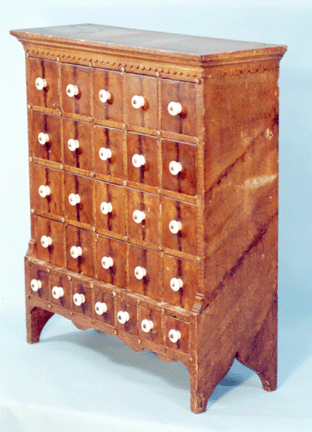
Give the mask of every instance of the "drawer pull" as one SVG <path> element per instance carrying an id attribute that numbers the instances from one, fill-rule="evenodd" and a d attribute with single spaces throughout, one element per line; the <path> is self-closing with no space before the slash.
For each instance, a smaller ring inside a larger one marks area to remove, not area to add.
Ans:
<path id="1" fill-rule="evenodd" d="M 135 277 L 139 280 L 143 279 L 146 275 L 147 273 L 145 268 L 138 266 L 137 266 L 134 271 Z"/>
<path id="2" fill-rule="evenodd" d="M 133 95 L 131 102 L 133 107 L 137 109 L 144 107 L 145 103 L 145 100 L 143 96 L 141 96 L 135 95 L 134 97 Z"/>
<path id="3" fill-rule="evenodd" d="M 76 293 L 75 295 L 74 293 L 73 299 L 76 306 L 81 306 L 84 302 L 85 304 L 85 298 L 84 294 L 82 294 Z"/>
<path id="4" fill-rule="evenodd" d="M 112 267 L 114 263 L 113 258 L 109 257 L 102 257 L 101 263 L 104 269 L 108 269 Z"/>
<path id="5" fill-rule="evenodd" d="M 110 149 L 102 147 L 103 148 L 100 148 L 99 152 L 99 156 L 101 160 L 106 161 L 106 160 L 111 158 L 112 157 L 112 153 Z"/>
<path id="6" fill-rule="evenodd" d="M 43 198 L 44 198 L 50 195 L 51 194 L 51 190 L 49 186 L 41 185 L 39 188 L 39 195 Z"/>
<path id="7" fill-rule="evenodd" d="M 107 307 L 106 303 L 102 302 L 97 302 L 95 305 L 95 311 L 98 315 L 102 315 L 107 312 Z"/>
<path id="8" fill-rule="evenodd" d="M 106 91 L 105 89 L 101 89 L 99 93 L 99 98 L 101 102 L 105 103 L 109 100 L 111 99 L 111 95 L 110 92 Z"/>
<path id="9" fill-rule="evenodd" d="M 78 95 L 79 91 L 78 87 L 76 85 L 70 84 L 66 86 L 66 92 L 69 97 L 73 97 Z"/>
<path id="10" fill-rule="evenodd" d="M 146 216 L 144 212 L 139 210 L 135 210 L 133 213 L 133 218 L 134 222 L 136 222 L 138 224 L 142 222 L 142 221 L 146 219 L 145 218 Z"/>
<path id="11" fill-rule="evenodd" d="M 70 250 L 70 255 L 71 253 L 72 258 L 76 259 L 81 256 L 82 256 L 82 248 L 79 246 L 72 246 Z"/>
<path id="12" fill-rule="evenodd" d="M 139 168 L 145 164 L 145 159 L 143 155 L 135 154 L 132 158 L 132 163 L 134 167 Z"/>
<path id="13" fill-rule="evenodd" d="M 176 292 L 180 290 L 179 289 L 183 287 L 183 283 L 182 279 L 178 278 L 172 278 L 170 281 L 170 286 L 172 290 Z"/>
<path id="14" fill-rule="evenodd" d="M 68 200 L 69 198 L 69 203 L 73 206 L 74 206 L 80 203 L 80 198 L 79 194 L 76 194 L 72 193 L 71 195 L 70 193 Z"/>
<path id="15" fill-rule="evenodd" d="M 52 245 L 52 241 L 51 237 L 47 236 L 42 236 L 41 239 L 41 245 L 45 248 L 47 248 Z"/>
<path id="16" fill-rule="evenodd" d="M 172 175 L 178 175 L 182 170 L 182 166 L 180 162 L 172 161 L 171 161 L 169 165 L 169 170 Z"/>
<path id="17" fill-rule="evenodd" d="M 141 328 L 143 332 L 148 333 L 153 329 L 154 325 L 153 321 L 147 319 L 143 319 L 141 323 Z"/>
<path id="18" fill-rule="evenodd" d="M 179 330 L 171 329 L 168 334 L 170 341 L 174 343 L 179 342 L 177 341 L 181 338 L 181 334 Z"/>
<path id="19" fill-rule="evenodd" d="M 40 77 L 38 77 L 35 82 L 35 85 L 38 90 L 42 90 L 47 87 L 47 81 L 44 79 Z"/>
<path id="20" fill-rule="evenodd" d="M 52 291 L 52 295 L 54 299 L 59 299 L 64 296 L 64 289 L 61 287 L 56 286 L 54 287 L 53 287 Z"/>
<path id="21" fill-rule="evenodd" d="M 47 133 L 41 132 L 38 136 L 38 140 L 41 145 L 45 145 L 48 141 L 49 143 L 49 135 Z"/>
<path id="22" fill-rule="evenodd" d="M 128 312 L 126 311 L 119 311 L 117 315 L 118 322 L 122 324 L 125 324 L 128 320 L 129 322 L 130 317 Z"/>
<path id="23" fill-rule="evenodd" d="M 168 105 L 168 111 L 170 115 L 175 116 L 181 113 L 182 111 L 182 107 L 181 103 L 172 101 Z"/>
<path id="24" fill-rule="evenodd" d="M 180 221 L 179 221 L 174 220 L 170 221 L 169 226 L 169 230 L 172 232 L 170 233 L 176 234 L 182 229 L 182 225 Z"/>
<path id="25" fill-rule="evenodd" d="M 30 284 L 31 288 L 34 292 L 37 292 L 41 287 L 42 289 L 42 282 L 40 280 L 32 279 Z"/>
<path id="26" fill-rule="evenodd" d="M 68 141 L 68 147 L 70 151 L 74 151 L 79 148 L 79 142 L 78 140 L 70 139 Z"/>
<path id="27" fill-rule="evenodd" d="M 105 215 L 107 215 L 107 214 L 112 212 L 113 208 L 111 203 L 106 202 L 102 202 L 100 208 L 101 208 L 101 212 Z"/>

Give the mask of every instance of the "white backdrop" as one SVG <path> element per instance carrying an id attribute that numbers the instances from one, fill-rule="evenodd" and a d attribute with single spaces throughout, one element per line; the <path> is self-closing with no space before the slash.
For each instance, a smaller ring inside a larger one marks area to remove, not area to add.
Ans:
<path id="1" fill-rule="evenodd" d="M 274 431 L 312 430 L 311 388 L 312 384 L 311 256 L 312 232 L 312 132 L 312 66 L 311 39 L 312 10 L 310 1 L 269 0 L 243 1 L 185 1 L 95 1 L 70 0 L 11 2 L 2 0 L 0 21 L 1 43 L 0 92 L 1 151 L 0 184 L 1 227 L 0 234 L 0 432 L 95 430 L 96 426 L 110 431 L 187 430 L 265 431 L 271 426 Z M 279 282 L 279 390 L 271 394 L 264 392 L 256 375 L 237 363 L 213 394 L 207 413 L 196 416 L 189 412 L 188 373 L 182 364 L 164 364 L 151 353 L 135 354 L 116 339 L 92 331 L 80 332 L 63 318 L 54 317 L 42 332 L 42 342 L 32 346 L 26 344 L 25 338 L 23 258 L 27 249 L 30 233 L 25 74 L 24 51 L 20 43 L 9 34 L 9 30 L 88 22 L 149 30 L 288 45 L 288 50 L 281 62 L 280 85 L 280 217 Z"/>

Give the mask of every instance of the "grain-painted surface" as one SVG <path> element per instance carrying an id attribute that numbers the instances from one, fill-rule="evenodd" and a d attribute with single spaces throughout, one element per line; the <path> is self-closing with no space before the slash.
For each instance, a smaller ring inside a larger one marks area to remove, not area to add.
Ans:
<path id="1" fill-rule="evenodd" d="M 257 372 L 266 391 L 276 389 L 277 302 L 278 125 L 278 67 L 286 47 L 121 29 L 106 26 L 80 25 L 10 32 L 21 40 L 27 53 L 27 90 L 29 121 L 29 140 L 32 237 L 25 261 L 26 287 L 27 338 L 30 343 L 38 342 L 43 326 L 54 313 L 67 317 L 80 329 L 95 328 L 117 336 L 137 352 L 145 348 L 156 352 L 162 360 L 183 361 L 189 369 L 191 380 L 191 410 L 196 413 L 204 411 L 210 394 L 227 372 L 235 358 Z M 169 102 L 180 102 L 183 111 L 173 117 L 168 111 Z M 173 161 L 181 163 L 182 171 L 176 175 L 169 172 L 169 164 Z M 144 106 L 137 109 L 132 106 L 132 96 L 144 96 Z M 146 162 L 139 168 L 134 167 L 132 157 L 136 154 L 143 155 Z M 125 325 L 117 320 L 118 311 L 127 311 L 131 317 Z M 169 224 L 172 220 L 181 222 L 182 228 L 177 234 L 170 232 Z M 145 219 L 138 224 L 133 219 L 134 210 L 144 211 Z M 174 343 L 168 338 L 171 329 L 181 332 L 181 338 Z M 151 331 L 145 333 L 140 325 L 145 318 L 153 323 Z M 62 287 L 65 295 L 56 300 L 52 294 L 53 287 Z M 113 257 L 113 266 L 106 270 L 102 264 L 102 257 Z M 108 312 L 96 314 L 95 303 L 106 303 Z M 72 98 L 65 90 L 69 84 L 77 86 L 78 94 Z M 80 307 L 73 303 L 74 294 L 83 294 L 85 301 Z M 68 202 L 70 193 L 78 194 L 81 202 L 73 206 Z M 37 78 L 45 79 L 48 85 L 39 91 L 34 84 Z M 79 149 L 71 151 L 67 145 L 70 138 L 79 141 Z M 39 195 L 39 186 L 49 186 L 51 193 L 43 198 Z M 112 203 L 112 211 L 105 215 L 101 210 L 102 202 Z M 174 277 L 183 283 L 177 292 L 169 284 Z M 109 91 L 110 99 L 103 103 L 99 97 L 100 90 Z M 39 143 L 38 136 L 42 131 L 50 138 L 45 145 Z M 134 275 L 138 265 L 147 271 L 141 279 Z M 71 247 L 81 247 L 82 255 L 74 259 Z M 52 244 L 46 248 L 41 244 L 43 236 L 51 237 Z M 37 291 L 31 288 L 32 279 L 40 282 Z"/>

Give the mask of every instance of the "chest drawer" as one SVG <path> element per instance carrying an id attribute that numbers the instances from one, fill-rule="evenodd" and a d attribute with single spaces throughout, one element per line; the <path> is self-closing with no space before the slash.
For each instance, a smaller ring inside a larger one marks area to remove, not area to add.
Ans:
<path id="1" fill-rule="evenodd" d="M 109 120 L 117 122 L 122 122 L 123 118 L 123 75 L 119 72 L 94 68 L 93 73 L 93 96 L 94 116 L 96 120 Z"/>
<path id="2" fill-rule="evenodd" d="M 90 68 L 88 67 L 69 64 L 61 64 L 61 88 L 62 108 L 65 113 L 71 113 L 90 116 Z"/>
<path id="3" fill-rule="evenodd" d="M 42 59 L 30 58 L 28 66 L 29 70 L 29 80 L 27 84 L 27 95 L 28 103 L 36 106 L 54 109 L 59 109 L 58 79 L 58 66 L 56 62 Z"/>
<path id="4" fill-rule="evenodd" d="M 63 134 L 64 156 L 64 164 L 89 171 L 93 170 L 93 155 L 91 137 L 91 124 L 89 123 L 63 118 Z"/>
<path id="5" fill-rule="evenodd" d="M 46 160 L 60 163 L 62 158 L 61 139 L 60 133 L 61 129 L 61 121 L 59 117 L 57 117 L 37 112 L 33 112 L 32 117 L 32 146 L 33 155 L 38 158 Z"/>

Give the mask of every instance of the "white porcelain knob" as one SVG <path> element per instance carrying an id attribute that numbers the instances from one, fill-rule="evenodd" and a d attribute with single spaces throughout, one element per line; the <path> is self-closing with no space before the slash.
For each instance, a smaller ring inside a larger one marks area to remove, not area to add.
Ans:
<path id="1" fill-rule="evenodd" d="M 146 269 L 142 267 L 138 266 L 137 266 L 134 271 L 135 277 L 139 280 L 143 279 L 146 275 Z"/>
<path id="2" fill-rule="evenodd" d="M 101 160 L 106 161 L 106 160 L 111 158 L 112 157 L 112 153 L 110 149 L 102 147 L 103 148 L 100 148 L 99 152 L 99 156 Z"/>
<path id="3" fill-rule="evenodd" d="M 135 154 L 132 158 L 132 163 L 134 167 L 139 168 L 145 164 L 145 159 L 143 155 Z"/>
<path id="4" fill-rule="evenodd" d="M 101 102 L 105 103 L 109 100 L 111 99 L 111 95 L 110 92 L 106 91 L 105 89 L 101 89 L 99 93 L 99 98 Z"/>
<path id="5" fill-rule="evenodd" d="M 104 269 L 108 269 L 112 267 L 114 263 L 113 258 L 109 257 L 103 257 L 101 261 L 102 265 Z"/>
<path id="6" fill-rule="evenodd" d="M 35 82 L 35 85 L 38 90 L 43 90 L 46 86 L 47 88 L 47 81 L 44 79 L 40 77 L 38 77 Z"/>
<path id="7" fill-rule="evenodd" d="M 32 279 L 30 284 L 31 288 L 34 292 L 37 292 L 42 286 L 42 282 L 40 280 Z"/>
<path id="8" fill-rule="evenodd" d="M 53 298 L 58 299 L 64 296 L 64 289 L 62 287 L 54 286 L 52 290 L 52 294 Z"/>
<path id="9" fill-rule="evenodd" d="M 78 87 L 76 85 L 70 84 L 66 86 L 66 92 L 69 97 L 73 97 L 78 95 L 79 91 Z"/>
<path id="10" fill-rule="evenodd" d="M 84 302 L 85 304 L 85 298 L 84 294 L 82 294 L 76 293 L 75 295 L 74 293 L 73 299 L 76 306 L 81 306 Z"/>
<path id="11" fill-rule="evenodd" d="M 168 105 L 168 112 L 173 116 L 175 116 L 181 113 L 182 111 L 182 107 L 181 103 L 171 101 Z"/>
<path id="12" fill-rule="evenodd" d="M 71 193 L 69 196 L 69 203 L 73 206 L 74 206 L 80 203 L 80 198 L 79 194 L 77 194 Z"/>
<path id="13" fill-rule="evenodd" d="M 51 237 L 47 236 L 42 236 L 41 239 L 41 244 L 44 248 L 48 248 L 50 245 L 51 247 L 52 241 Z"/>
<path id="14" fill-rule="evenodd" d="M 176 292 L 180 290 L 179 289 L 183 287 L 183 283 L 182 279 L 178 278 L 172 278 L 170 281 L 170 286 L 172 290 Z"/>
<path id="15" fill-rule="evenodd" d="M 171 329 L 168 334 L 170 341 L 174 343 L 179 342 L 177 341 L 181 338 L 181 334 L 179 330 Z"/>
<path id="16" fill-rule="evenodd" d="M 51 190 L 49 186 L 41 185 L 39 188 L 39 195 L 43 198 L 44 198 L 50 195 L 51 194 Z"/>
<path id="17" fill-rule="evenodd" d="M 105 215 L 107 215 L 107 214 L 112 212 L 113 208 L 111 203 L 106 202 L 102 202 L 100 208 L 101 208 L 101 212 Z"/>
<path id="18" fill-rule="evenodd" d="M 137 109 L 144 107 L 145 101 L 143 96 L 141 96 L 135 95 L 134 97 L 133 95 L 131 102 L 133 107 Z"/>
<path id="19" fill-rule="evenodd" d="M 169 165 L 169 170 L 172 175 L 178 175 L 182 170 L 182 166 L 180 162 L 172 161 L 171 161 Z"/>
<path id="20" fill-rule="evenodd" d="M 106 311 L 107 313 L 107 307 L 106 303 L 102 302 L 97 302 L 95 305 L 95 310 L 98 315 L 103 315 Z"/>
<path id="21" fill-rule="evenodd" d="M 139 210 L 135 210 L 133 213 L 133 220 L 138 224 L 142 222 L 142 221 L 146 219 L 145 218 L 146 216 L 144 212 Z"/>
<path id="22" fill-rule="evenodd" d="M 180 221 L 177 221 L 173 220 L 171 222 L 170 220 L 169 226 L 169 230 L 172 232 L 170 233 L 176 234 L 182 229 L 182 225 Z"/>
<path id="23" fill-rule="evenodd" d="M 141 328 L 143 332 L 148 333 L 153 329 L 154 325 L 153 321 L 147 319 L 143 319 L 145 320 L 142 320 L 141 324 Z"/>
<path id="24" fill-rule="evenodd" d="M 76 259 L 82 255 L 82 248 L 79 246 L 72 246 L 70 250 L 70 255 L 71 253 L 72 258 Z"/>
<path id="25" fill-rule="evenodd" d="M 67 145 L 68 143 L 68 147 L 70 151 L 74 151 L 79 148 L 79 142 L 78 140 L 70 139 L 69 139 Z"/>
<path id="26" fill-rule="evenodd" d="M 118 318 L 119 323 L 124 324 L 128 321 L 129 321 L 130 317 L 128 312 L 126 311 L 119 311 L 117 315 L 117 320 Z"/>
<path id="27" fill-rule="evenodd" d="M 49 143 L 49 135 L 47 133 L 41 132 L 38 136 L 38 140 L 41 145 L 45 145 L 48 141 Z"/>

